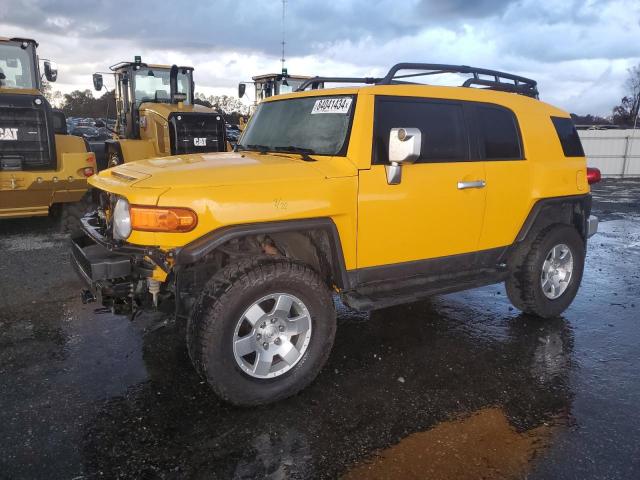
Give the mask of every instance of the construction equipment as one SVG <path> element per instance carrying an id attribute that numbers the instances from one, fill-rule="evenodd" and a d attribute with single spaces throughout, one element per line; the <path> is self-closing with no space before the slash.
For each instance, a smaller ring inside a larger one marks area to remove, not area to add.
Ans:
<path id="1" fill-rule="evenodd" d="M 57 78 L 57 69 L 52 63 L 37 56 L 38 43 L 32 39 L 0 37 L 0 219 L 48 215 L 52 206 L 59 211 L 62 225 L 65 230 L 72 229 L 78 218 L 86 212 L 89 197 L 87 179 L 95 170 L 95 155 L 89 151 L 83 138 L 67 134 L 66 119 L 61 111 L 53 109 L 43 94 L 40 67 L 41 62 L 47 81 L 54 82 Z"/>
<path id="2" fill-rule="evenodd" d="M 253 105 L 254 108 L 260 102 L 266 98 L 277 95 L 296 91 L 302 85 L 312 79 L 312 77 L 295 75 L 289 75 L 286 68 L 279 74 L 273 73 L 260 75 L 252 77 L 252 82 L 241 82 L 238 87 L 238 95 L 240 99 L 246 94 L 246 85 L 253 82 L 255 89 L 255 95 Z M 315 83 L 312 88 L 324 88 L 324 83 L 321 81 Z"/>
<path id="3" fill-rule="evenodd" d="M 181 154 L 225 151 L 229 148 L 226 141 L 225 124 L 222 114 L 210 108 L 194 104 L 193 67 L 147 64 L 142 62 L 140 56 L 136 56 L 134 62 L 120 62 L 111 66 L 109 74 L 114 74 L 117 121 L 113 139 L 105 141 L 105 159 L 98 164 L 99 170 L 135 160 Z M 94 88 L 98 91 L 103 89 L 103 73 L 93 73 Z"/>

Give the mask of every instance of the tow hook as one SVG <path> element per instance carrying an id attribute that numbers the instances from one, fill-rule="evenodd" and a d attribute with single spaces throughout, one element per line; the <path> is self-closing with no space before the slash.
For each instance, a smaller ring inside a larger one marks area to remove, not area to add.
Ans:
<path id="1" fill-rule="evenodd" d="M 91 303 L 96 301 L 96 297 L 95 296 L 91 291 L 87 289 L 83 289 L 81 292 L 81 299 L 83 304 L 86 304 Z"/>

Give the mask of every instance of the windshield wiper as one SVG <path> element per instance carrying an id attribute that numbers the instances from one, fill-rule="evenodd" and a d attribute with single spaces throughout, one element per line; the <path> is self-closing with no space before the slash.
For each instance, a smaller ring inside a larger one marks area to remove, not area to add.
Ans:
<path id="1" fill-rule="evenodd" d="M 264 145 L 253 144 L 245 145 L 236 144 L 236 150 L 239 151 L 248 151 L 253 150 L 257 151 L 262 154 L 266 154 L 269 150 L 269 147 Z"/>
<path id="2" fill-rule="evenodd" d="M 303 161 L 311 162 L 315 162 L 316 160 L 309 156 L 316 153 L 311 149 L 301 147 L 293 146 L 277 146 L 272 148 L 276 151 L 280 151 L 290 153 L 295 153 L 300 154 Z"/>

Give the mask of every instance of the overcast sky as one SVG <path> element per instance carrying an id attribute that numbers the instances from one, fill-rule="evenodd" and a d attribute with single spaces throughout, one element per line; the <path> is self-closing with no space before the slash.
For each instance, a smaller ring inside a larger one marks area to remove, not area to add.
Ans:
<path id="1" fill-rule="evenodd" d="M 575 113 L 609 114 L 612 107 L 619 102 L 629 67 L 640 63 L 640 0 L 532 0 L 512 1 L 490 0 L 339 0 L 286 0 L 286 66 L 292 75 L 382 76 L 393 63 L 404 61 L 463 64 L 508 71 L 538 80 L 542 99 Z M 178 1 L 148 0 L 113 1 L 29 0 L 1 0 L 0 5 L 0 36 L 34 37 L 40 44 L 40 55 L 58 62 L 59 76 L 55 88 L 65 92 L 79 88 L 91 88 L 91 74 L 121 60 L 130 60 L 140 54 L 145 62 L 195 65 L 196 90 L 208 94 L 236 94 L 238 82 L 259 74 L 280 71 L 281 1 L 203 0 Z"/>

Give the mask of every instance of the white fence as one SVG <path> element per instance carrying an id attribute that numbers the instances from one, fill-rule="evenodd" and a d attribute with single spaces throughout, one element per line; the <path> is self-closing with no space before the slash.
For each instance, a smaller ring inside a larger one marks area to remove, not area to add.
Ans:
<path id="1" fill-rule="evenodd" d="M 599 168 L 603 176 L 620 177 L 640 177 L 640 129 L 627 129 L 623 130 L 582 130 L 578 131 L 586 155 L 588 166 Z"/>

